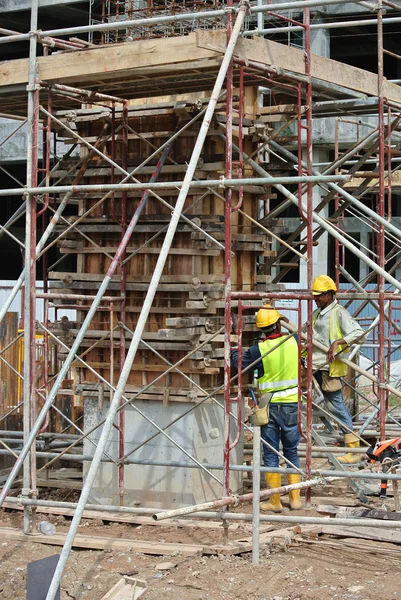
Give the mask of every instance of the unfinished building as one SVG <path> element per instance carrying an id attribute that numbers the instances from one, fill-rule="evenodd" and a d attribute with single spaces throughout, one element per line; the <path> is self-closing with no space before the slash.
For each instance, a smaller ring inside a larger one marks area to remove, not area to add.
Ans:
<path id="1" fill-rule="evenodd" d="M 399 40 L 400 2 L 319 0 L 235 3 L 133 0 L 92 3 L 5 0 L 0 41 L 0 167 L 2 278 L 6 292 L 1 309 L 1 456 L 7 469 L 0 501 L 12 503 L 9 491 L 23 466 L 24 533 L 34 529 L 39 488 L 64 464 L 83 464 L 83 488 L 49 595 L 55 593 L 85 505 L 143 513 L 178 510 L 209 503 L 206 508 L 225 506 L 246 487 L 252 429 L 246 419 L 250 383 L 249 372 L 237 373 L 230 366 L 230 343 L 247 349 L 256 339 L 254 316 L 259 307 L 270 302 L 290 319 L 289 330 L 298 334 L 299 346 L 312 347 L 313 277 L 328 272 L 340 290 L 339 299 L 369 333 L 354 360 L 352 378 L 343 383 L 362 444 L 360 455 L 376 438 L 382 441 L 398 436 L 400 391 L 393 363 L 399 353 L 400 194 L 401 104 Z M 305 445 L 302 467 L 308 505 L 315 468 L 312 459 L 322 453 L 362 499 L 383 474 L 358 476 L 337 461 L 338 423 L 316 401 L 312 369 L 308 363 L 305 389 L 298 392 L 307 399 L 298 419 Z M 259 481 L 254 462 L 254 495 Z M 306 339 L 300 329 L 306 320 Z M 400 475 L 388 475 L 396 483 Z"/>

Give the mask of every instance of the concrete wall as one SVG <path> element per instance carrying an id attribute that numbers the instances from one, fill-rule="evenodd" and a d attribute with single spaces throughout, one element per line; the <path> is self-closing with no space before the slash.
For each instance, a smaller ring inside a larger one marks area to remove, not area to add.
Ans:
<path id="1" fill-rule="evenodd" d="M 27 127 L 25 124 L 17 130 L 17 129 L 22 122 L 5 118 L 0 118 L 0 143 L 9 137 L 9 139 L 2 145 L 0 145 L 0 164 L 15 163 L 22 163 L 26 161 L 27 153 Z M 70 147 L 58 141 L 57 148 L 57 153 L 60 158 L 68 151 Z M 42 140 L 40 136 L 39 141 L 39 158 L 42 158 Z M 79 152 L 76 149 L 71 156 L 78 157 Z"/>
<path id="2" fill-rule="evenodd" d="M 167 508 L 177 508 L 216 499 L 222 497 L 222 487 L 203 471 L 197 468 L 162 467 L 145 465 L 126 465 L 125 470 L 125 484 L 124 505 Z M 205 404 L 196 408 L 174 425 L 168 428 L 167 433 L 202 464 L 223 464 L 223 410 L 214 404 Z M 118 474 L 116 466 L 111 463 L 102 463 L 90 496 L 90 503 L 121 504 L 118 492 Z M 161 434 L 132 455 L 131 459 L 154 461 L 182 461 L 188 463 L 193 462 L 166 438 Z M 174 402 L 165 407 L 158 401 L 138 401 L 134 404 L 155 422 L 161 428 L 186 412 L 194 404 Z M 125 452 L 127 453 L 155 433 L 156 429 L 130 407 L 127 406 L 125 420 Z M 106 417 L 109 401 L 104 403 L 103 409 L 99 409 L 97 399 L 88 397 L 85 401 L 85 433 Z M 113 458 L 118 458 L 118 437 L 117 430 L 113 429 L 112 436 L 105 449 Z M 243 464 L 243 440 L 231 454 L 232 464 Z M 233 473 L 231 477 L 231 489 L 235 492 L 241 489 L 242 474 Z M 84 454 L 94 454 L 94 447 L 91 442 L 84 440 Z M 219 430 L 219 436 L 213 440 L 210 434 L 211 430 Z M 231 423 L 234 438 L 236 433 L 236 422 L 232 418 Z M 222 471 L 212 471 L 218 478 L 222 480 Z M 93 434 L 94 441 L 98 439 L 101 431 L 97 430 Z M 84 477 L 90 466 L 84 463 Z"/>

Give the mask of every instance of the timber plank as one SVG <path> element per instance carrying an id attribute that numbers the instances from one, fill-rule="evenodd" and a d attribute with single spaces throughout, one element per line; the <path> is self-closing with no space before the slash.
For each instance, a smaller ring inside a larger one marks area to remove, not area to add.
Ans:
<path id="1" fill-rule="evenodd" d="M 82 481 L 67 480 L 57 479 L 43 479 L 37 478 L 37 486 L 40 487 L 54 488 L 67 489 L 82 489 Z"/>
<path id="2" fill-rule="evenodd" d="M 185 556 L 193 556 L 200 555 L 204 552 L 202 546 L 176 543 L 172 544 L 157 542 L 150 542 L 120 538 L 116 538 L 97 536 L 88 536 L 77 534 L 73 543 L 73 547 L 84 548 L 98 550 L 116 550 L 140 552 L 145 554 L 158 555 L 172 555 L 178 552 Z M 25 535 L 21 529 L 5 528 L 0 528 L 0 535 L 3 540 L 12 540 L 58 546 L 63 546 L 65 542 L 66 534 L 60 533 L 50 536 L 38 534 Z"/>
<path id="3" fill-rule="evenodd" d="M 144 40 L 82 50 L 37 58 L 42 81 L 86 82 L 96 80 L 114 80 L 122 75 L 169 73 L 195 67 L 209 69 L 212 63 L 215 68 L 226 48 L 226 32 L 222 30 L 200 30 L 185 37 L 185 43 L 181 37 Z M 237 43 L 235 55 L 242 59 L 253 61 L 287 70 L 305 76 L 304 50 L 260 38 L 250 39 L 240 38 Z M 311 54 L 311 76 L 320 80 L 373 96 L 377 96 L 377 75 L 361 69 L 327 58 Z M 28 83 L 28 59 L 17 59 L 0 63 L 0 78 L 2 87 Z M 394 84 L 389 83 L 385 78 L 383 94 L 390 100 L 401 102 L 401 90 Z"/>
<path id="4" fill-rule="evenodd" d="M 251 40 L 243 38 L 238 39 L 234 55 L 246 61 L 253 61 L 293 72 L 302 75 L 306 75 L 304 51 L 300 49 L 257 37 Z M 378 93 L 378 78 L 376 74 L 327 58 L 311 54 L 311 76 L 320 80 L 376 97 Z M 206 31 L 198 30 L 196 33 L 199 47 L 224 53 L 226 46 L 226 33 L 222 30 Z M 401 92 L 400 87 L 385 80 L 383 94 L 389 99 L 401 103 Z"/>
<path id="5" fill-rule="evenodd" d="M 112 254 L 116 253 L 117 249 L 118 248 L 109 246 L 97 248 L 74 246 L 68 247 L 60 248 L 60 254 L 94 254 L 108 252 Z M 173 255 L 204 256 L 218 256 L 222 250 L 212 249 L 195 249 L 171 248 L 169 251 L 169 255 Z M 143 248 L 139 249 L 134 247 L 130 247 L 126 249 L 128 254 L 132 252 L 139 254 L 160 254 L 160 248 Z"/>
<path id="6" fill-rule="evenodd" d="M 394 531 L 387 529 L 381 529 L 370 527 L 346 527 L 331 525 L 322 525 L 322 533 L 340 537 L 347 537 L 367 539 L 392 543 L 397 544 L 401 544 L 401 531 Z"/>
<path id="7" fill-rule="evenodd" d="M 222 524 L 219 522 L 215 522 L 203 520 L 167 519 L 163 521 L 156 521 L 150 516 L 135 515 L 126 513 L 114 513 L 92 510 L 85 510 L 83 514 L 83 519 L 95 519 L 114 522 L 125 523 L 130 523 L 136 525 L 145 525 L 163 527 L 190 528 L 194 528 L 214 530 L 222 530 Z M 76 509 L 56 507 L 45 507 L 39 506 L 35 509 L 38 513 L 47 514 L 69 516 L 73 517 Z M 16 510 L 23 511 L 24 507 L 12 503 L 4 502 L 2 507 Z M 230 531 L 234 531 L 243 526 L 243 524 L 235 523 L 230 523 Z M 266 526 L 261 525 L 261 532 L 270 531 L 271 525 Z"/>
<path id="8" fill-rule="evenodd" d="M 233 541 L 226 545 L 193 545 L 180 543 L 150 542 L 139 540 L 133 540 L 125 538 L 114 538 L 99 536 L 88 536 L 77 534 L 74 539 L 73 547 L 101 550 L 117 550 L 138 552 L 153 555 L 176 555 L 178 551 L 182 556 L 200 556 L 204 554 L 218 554 L 231 555 L 252 551 L 252 543 L 251 538 L 241 541 Z M 66 533 L 60 533 L 50 536 L 39 534 L 25 535 L 21 529 L 0 528 L 0 535 L 3 540 L 11 539 L 18 541 L 26 541 L 32 543 L 61 546 L 65 543 Z M 272 537 L 281 537 L 289 533 L 283 533 L 284 529 L 276 532 L 261 533 L 260 538 L 261 545 L 268 543 Z"/>
<path id="9" fill-rule="evenodd" d="M 319 505 L 317 508 L 317 512 L 324 514 L 337 515 L 344 518 L 368 518 L 395 521 L 401 521 L 401 513 L 382 510 L 374 508 L 373 509 L 360 507 L 356 508 L 350 507 L 339 507 L 327 505 Z"/>
<path id="10" fill-rule="evenodd" d="M 102 282 L 104 278 L 104 275 L 99 273 L 87 273 L 83 272 L 77 273 L 59 272 L 53 271 L 49 273 L 49 277 L 56 280 L 71 277 L 76 281 L 91 281 Z M 180 275 L 165 275 L 161 277 L 161 283 L 184 283 L 193 282 L 194 277 L 192 274 L 188 275 Z M 215 282 L 224 282 L 224 275 L 213 274 L 203 275 L 201 274 L 196 277 L 200 282 L 210 283 Z M 133 275 L 127 275 L 127 282 L 132 283 L 149 283 L 153 279 L 151 275 L 147 276 Z M 120 275 L 114 275 L 111 281 L 115 282 L 120 281 Z"/>
<path id="11" fill-rule="evenodd" d="M 196 61 L 200 64 L 201 60 L 217 57 L 219 52 L 199 48 L 196 43 L 196 36 L 192 33 L 185 37 L 185 42 L 179 37 L 164 38 L 159 40 L 155 39 L 109 45 L 75 52 L 55 54 L 45 57 L 38 57 L 38 67 L 41 74 L 41 79 L 45 81 L 81 81 L 98 79 L 107 80 L 121 76 L 122 72 L 129 73 L 138 69 L 150 69 L 157 66 L 165 66 L 171 70 L 172 64 L 186 63 Z M 2 86 L 28 83 L 28 59 L 17 59 L 0 63 L 0 80 Z"/>
<path id="12" fill-rule="evenodd" d="M 355 498 L 338 497 L 330 496 L 326 497 L 318 496 L 311 496 L 311 502 L 313 505 L 328 504 L 339 506 L 347 506 L 352 507 L 357 506 L 361 502 Z"/>

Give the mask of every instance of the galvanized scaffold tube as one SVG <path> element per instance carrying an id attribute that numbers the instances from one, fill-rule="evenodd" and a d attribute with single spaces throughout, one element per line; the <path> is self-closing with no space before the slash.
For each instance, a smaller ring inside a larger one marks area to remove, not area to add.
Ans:
<path id="1" fill-rule="evenodd" d="M 298 124 L 299 132 L 298 141 L 300 145 L 298 154 L 301 158 L 303 150 L 306 154 L 306 172 L 309 177 L 313 175 L 313 167 L 312 104 L 313 100 L 311 70 L 311 44 L 310 21 L 310 7 L 305 7 L 303 11 L 305 74 L 309 77 L 305 86 L 306 110 L 304 115 L 305 125 L 302 125 L 301 104 L 301 95 L 298 96 Z M 305 433 L 306 441 L 306 463 L 305 468 L 307 480 L 311 477 L 313 404 L 313 380 L 312 363 L 308 361 L 306 367 L 306 429 Z M 310 181 L 306 185 L 306 206 L 302 207 L 306 216 L 307 248 L 307 288 L 312 289 L 313 273 L 313 218 L 314 214 L 313 207 L 313 187 Z M 313 300 L 310 296 L 307 301 L 307 322 L 306 326 L 308 338 L 312 340 L 313 328 Z M 301 131 L 302 126 L 306 128 L 306 149 L 302 148 L 301 142 L 302 138 Z M 305 504 L 309 509 L 311 492 L 308 487 L 305 493 Z M 301 199 L 302 188 L 299 184 L 297 196 Z M 301 203 L 298 203 L 298 208 L 301 218 L 303 217 Z M 299 174 L 301 174 L 301 168 L 299 164 Z"/>
<path id="2" fill-rule="evenodd" d="M 220 508 L 230 506 L 236 506 L 242 503 L 253 502 L 253 493 L 239 495 L 232 495 L 208 502 L 204 503 L 166 511 L 157 512 L 152 515 L 153 520 L 159 521 L 174 517 L 187 515 L 206 510 Z M 259 491 L 258 498 L 263 499 L 268 498 L 276 494 L 285 494 L 293 490 L 301 490 L 324 484 L 325 480 L 321 477 L 316 478 L 293 484 L 281 486 L 276 488 L 271 488 Z M 252 514 L 249 519 L 253 519 Z"/>
<path id="3" fill-rule="evenodd" d="M 74 186 L 69 186 L 70 188 L 60 202 L 52 218 L 51 218 L 36 247 L 36 252 L 35 261 L 40 257 L 48 240 L 52 235 L 58 223 L 62 217 L 65 208 L 68 204 L 74 192 Z M 20 290 L 25 280 L 26 268 L 24 268 L 0 311 L 0 323 L 3 321 L 10 306 Z M 83 167 L 89 160 L 92 155 L 90 151 L 83 160 L 77 175 L 74 181 L 80 181 L 84 174 L 85 169 Z M 31 186 L 28 185 L 26 189 L 18 190 L 22 193 L 27 194 L 34 193 L 38 194 L 49 193 L 44 191 L 45 186 L 40 184 L 36 189 L 36 192 L 30 191 Z M 52 170 L 59 168 L 59 161 Z M 42 183 L 47 183 L 45 178 Z M 20 208 L 23 215 L 23 207 Z"/>
<path id="4" fill-rule="evenodd" d="M 120 172 L 129 176 L 121 182 L 110 184 L 63 185 L 59 186 L 39 186 L 35 188 L 16 188 L 9 190 L 0 190 L 0 197 L 7 196 L 19 196 L 29 193 L 35 194 L 44 193 L 65 193 L 72 192 L 76 193 L 93 192 L 134 191 L 144 190 L 157 191 L 159 190 L 164 191 L 171 189 L 181 189 L 184 184 L 184 180 L 167 181 L 156 183 L 123 183 L 129 178 L 133 178 L 134 171 L 128 174 L 122 167 L 118 167 Z M 221 177 L 220 179 L 194 180 L 189 184 L 189 189 L 197 189 L 219 187 L 217 188 L 234 187 L 248 185 L 263 185 L 270 184 L 270 177 L 265 178 L 261 177 L 255 178 L 232 178 Z M 290 176 L 275 177 L 275 182 L 293 184 L 313 182 L 314 183 L 345 182 L 351 179 L 351 175 L 328 175 L 317 173 L 317 175 L 309 176 L 305 175 L 292 177 Z M 100 151 L 98 156 L 105 156 Z M 87 144 L 89 148 L 91 144 Z"/>
<path id="5" fill-rule="evenodd" d="M 319 517 L 280 515 L 274 515 L 260 514 L 260 521 L 266 523 L 270 522 L 277 523 L 286 523 L 294 525 L 310 524 L 323 525 L 340 525 L 352 527 L 366 527 L 392 529 L 397 529 L 401 527 L 401 521 L 388 521 L 381 519 L 359 518 L 335 518 Z M 93 511 L 98 511 L 106 516 L 109 513 L 126 514 L 131 515 L 154 515 L 155 509 L 151 508 L 125 507 L 106 505 L 88 504 L 87 509 Z M 216 519 L 226 521 L 248 522 L 252 520 L 252 515 L 248 513 L 239 513 L 216 511 L 196 511 L 196 519 Z M 13 497 L 7 497 L 6 500 L 11 505 L 17 505 L 19 504 L 38 507 L 76 509 L 77 504 L 70 502 L 63 502 L 40 500 L 25 500 Z M 329 477 L 336 473 L 328 472 Z M 177 521 L 172 521 L 171 524 L 177 525 Z"/>
<path id="6" fill-rule="evenodd" d="M 377 385 L 381 385 L 383 389 L 387 390 L 390 393 L 394 394 L 396 397 L 401 398 L 401 391 L 397 389 L 391 385 L 381 380 L 377 377 L 353 362 L 343 356 L 339 353 L 336 357 L 348 366 L 357 372 L 364 376 Z M 294 333 L 298 333 L 298 329 L 293 323 L 289 322 L 283 322 L 282 325 L 290 331 Z M 316 340 L 312 339 L 312 344 L 317 348 L 322 351 L 326 353 L 328 352 L 329 348 L 325 346 Z M 308 338 L 306 334 L 302 333 L 301 336 L 305 341 L 308 341 Z"/>
<path id="7" fill-rule="evenodd" d="M 374 18 L 372 19 L 366 19 L 347 21 L 342 21 L 315 23 L 310 24 L 310 31 L 323 29 L 326 30 L 340 28 L 361 27 L 377 25 L 378 20 Z M 277 34 L 281 34 L 290 32 L 293 33 L 304 30 L 302 26 L 292 25 L 290 26 L 263 28 L 258 26 L 258 29 L 254 30 L 248 30 L 243 33 L 244 36 L 250 36 L 259 35 L 263 36 Z M 392 24 L 401 23 L 401 17 L 389 17 L 383 19 L 383 24 Z"/>
<path id="8" fill-rule="evenodd" d="M 394 286 L 397 290 L 401 291 L 401 283 L 394 277 L 388 273 L 367 256 L 352 243 L 337 231 L 327 220 L 322 217 L 315 211 L 313 211 L 313 220 L 333 237 L 337 239 L 349 250 L 363 262 L 367 264 L 370 268 L 378 274 L 383 276 L 386 281 Z M 248 156 L 244 152 L 244 158 L 254 170 L 262 176 L 271 178 L 271 185 L 275 187 L 289 200 L 296 206 L 301 207 L 304 214 L 307 214 L 307 205 L 304 203 L 285 187 L 280 184 L 276 184 L 273 177 L 264 169 Z M 233 144 L 233 148 L 238 152 L 238 147 Z"/>
<path id="9" fill-rule="evenodd" d="M 26 195 L 25 250 L 25 262 L 26 292 L 24 298 L 24 368 L 23 397 L 24 401 L 23 420 L 24 443 L 28 446 L 29 450 L 24 458 L 23 467 L 23 481 L 22 496 L 30 498 L 32 494 L 36 495 L 36 446 L 29 443 L 31 427 L 35 417 L 36 407 L 35 385 L 36 381 L 35 357 L 36 277 L 36 257 L 35 253 L 36 239 L 36 197 L 31 194 Z M 27 162 L 26 179 L 28 188 L 37 185 L 38 152 L 38 139 L 39 117 L 38 113 L 39 91 L 37 87 L 37 41 L 36 32 L 38 21 L 38 0 L 32 0 L 31 12 L 29 58 L 28 93 L 27 122 Z M 28 507 L 24 507 L 24 533 L 30 533 L 32 525 L 32 510 Z"/>
<path id="10" fill-rule="evenodd" d="M 384 110 L 384 62 L 383 39 L 383 4 L 382 0 L 378 0 L 377 5 L 377 41 L 378 63 L 377 91 L 378 99 L 378 118 L 379 140 L 378 150 L 379 188 L 379 193 L 376 199 L 376 209 L 381 219 L 386 223 L 385 214 L 386 187 L 385 176 L 385 148 L 386 144 L 385 137 Z M 385 336 L 385 312 L 386 308 L 384 304 L 384 278 L 382 274 L 378 274 L 377 280 L 379 295 L 378 336 L 378 340 L 381 354 L 378 368 L 380 381 L 385 381 L 385 373 L 386 367 L 384 358 Z M 379 406 L 380 440 L 385 441 L 386 429 L 387 403 L 388 399 L 386 392 L 382 385 L 379 385 L 377 391 Z M 384 225 L 381 221 L 379 228 L 378 237 L 379 265 L 384 272 L 385 267 L 385 244 Z M 389 178 L 391 178 L 391 148 L 389 148 L 390 158 L 388 166 Z"/>
<path id="11" fill-rule="evenodd" d="M 47 595 L 45 600 L 54 600 L 82 515 L 102 457 L 103 451 L 105 447 L 131 370 L 157 289 L 189 190 L 189 184 L 194 175 L 195 171 L 218 99 L 248 8 L 248 3 L 242 2 L 231 36 L 226 49 L 213 90 L 188 167 L 184 183 L 179 195 L 155 268 L 136 327 L 117 386 L 116 391 L 110 403 L 109 411 L 91 464 L 83 487 L 78 505 L 68 533 Z"/>
<path id="12" fill-rule="evenodd" d="M 76 355 L 88 328 L 106 292 L 108 286 L 117 268 L 131 237 L 133 231 L 138 221 L 146 202 L 147 196 L 148 195 L 144 194 L 141 201 L 138 205 L 113 260 L 110 265 L 107 273 L 96 295 L 84 321 L 71 348 L 69 353 L 64 362 L 53 386 L 43 406 L 30 436 L 27 440 L 4 486 L 0 495 L 0 506 L 1 506 L 5 496 L 10 488 L 30 447 L 39 431 L 48 411 L 51 407 L 55 399 L 59 389 Z M 163 152 L 164 161 L 170 147 L 168 145 Z"/>
<path id="13" fill-rule="evenodd" d="M 350 202 L 370 218 L 381 225 L 396 236 L 397 238 L 401 239 L 401 230 L 377 212 L 371 209 L 347 191 L 342 188 L 337 184 L 332 181 L 327 183 L 327 186 L 334 191 Z M 284 157 L 291 161 L 297 161 L 297 157 L 292 153 L 284 148 L 273 140 L 269 141 L 265 138 L 266 142 L 268 142 L 272 149 L 279 153 Z M 312 170 L 313 175 L 318 175 L 319 171 L 316 169 Z M 302 161 L 302 166 L 306 168 L 306 163 Z"/>
<path id="14" fill-rule="evenodd" d="M 240 8 L 227 8 L 214 10 L 189 13 L 177 14 L 170 16 L 162 16 L 132 20 L 118 20 L 113 22 L 49 30 L 39 32 L 41 37 L 51 37 L 63 35 L 74 35 L 91 32 L 102 31 L 111 31 L 120 29 L 135 28 L 146 26 L 158 25 L 183 21 L 191 21 L 203 19 L 214 19 L 217 17 L 224 17 L 232 11 L 237 12 Z M 295 9 L 301 10 L 305 6 L 321 6 L 347 3 L 351 0 L 294 0 L 294 1 L 257 6 L 250 7 L 250 13 L 255 13 L 277 11 L 283 11 Z M 29 39 L 29 34 L 14 34 L 0 38 L 0 44 L 24 41 Z M 368 4 L 363 0 L 352 0 L 353 3 L 365 6 Z"/>
<path id="15" fill-rule="evenodd" d="M 252 518 L 252 564 L 257 565 L 260 561 L 260 492 L 260 483 L 261 479 L 260 475 L 261 457 L 261 428 L 258 426 L 254 426 L 253 429 L 253 479 Z"/>

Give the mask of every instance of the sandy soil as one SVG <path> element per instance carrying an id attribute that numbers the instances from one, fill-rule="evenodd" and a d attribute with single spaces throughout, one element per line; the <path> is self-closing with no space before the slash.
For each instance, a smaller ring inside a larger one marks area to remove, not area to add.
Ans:
<path id="1" fill-rule="evenodd" d="M 311 544 L 295 543 L 286 553 L 279 545 L 263 549 L 260 565 L 253 567 L 250 554 L 231 556 L 184 557 L 178 554 L 174 556 L 151 556 L 133 552 L 73 550 L 63 577 L 61 595 L 62 600 L 73 599 L 99 600 L 125 573 L 146 580 L 148 588 L 143 600 L 206 600 L 325 600 L 329 598 L 353 600 L 388 600 L 401 597 L 400 582 L 401 551 L 399 559 L 379 551 L 386 546 L 377 545 L 377 552 L 360 552 L 352 548 L 330 546 L 325 537 L 326 543 L 316 542 Z M 1 540 L 0 545 L 0 598 L 6 600 L 21 600 L 26 598 L 26 567 L 28 562 L 60 553 L 60 547 Z M 201 543 L 222 542 L 222 532 L 200 529 L 183 529 L 161 526 L 140 526 L 121 524 L 104 524 L 100 521 L 83 520 L 79 533 L 170 542 Z M 12 511 L 0 511 L 0 527 L 22 527 L 22 514 Z M 68 520 L 63 517 L 45 517 L 55 524 L 58 532 L 68 531 Z M 233 539 L 249 532 L 249 526 L 242 526 L 231 533 Z M 158 571 L 157 565 L 166 561 L 175 563 L 169 571 Z"/>

